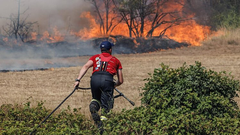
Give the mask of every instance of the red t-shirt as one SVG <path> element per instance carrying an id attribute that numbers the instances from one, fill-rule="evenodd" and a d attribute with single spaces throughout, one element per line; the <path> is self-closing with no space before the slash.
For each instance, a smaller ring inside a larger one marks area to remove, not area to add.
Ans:
<path id="1" fill-rule="evenodd" d="M 116 75 L 118 69 L 122 69 L 122 67 L 121 63 L 116 57 L 112 56 L 108 53 L 102 53 L 103 56 L 106 57 L 111 58 L 108 62 L 107 69 L 105 70 L 113 75 Z M 93 62 L 93 71 L 92 73 L 96 72 L 100 70 L 101 59 L 101 55 L 102 54 L 97 54 L 93 56 L 88 60 L 92 60 Z"/>

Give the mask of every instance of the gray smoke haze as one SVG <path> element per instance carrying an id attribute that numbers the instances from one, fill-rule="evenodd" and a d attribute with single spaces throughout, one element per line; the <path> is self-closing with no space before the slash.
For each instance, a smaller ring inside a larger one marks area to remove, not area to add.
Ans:
<path id="1" fill-rule="evenodd" d="M 87 23 L 84 19 L 80 19 L 80 14 L 85 11 L 91 11 L 91 5 L 87 2 L 84 0 L 20 0 L 21 2 L 20 10 L 22 14 L 21 13 L 21 18 L 23 18 L 27 17 L 27 21 L 33 22 L 37 21 L 39 26 L 38 31 L 39 29 L 39 33 L 43 33 L 42 32 L 52 28 L 52 27 L 56 27 L 60 30 L 72 29 L 77 31 L 87 25 Z M 17 15 L 18 11 L 18 0 L 0 0 L 0 25 L 1 27 L 5 25 L 9 20 L 4 18 L 9 18 L 11 14 Z"/>
<path id="2" fill-rule="evenodd" d="M 25 44 L 15 45 L 11 47 L 12 43 L 6 44 L 2 44 L 0 39 L 0 70 L 24 70 L 46 68 L 57 67 L 61 67 L 76 66 L 82 64 L 76 61 L 70 61 L 65 57 L 72 57 L 86 55 L 92 55 L 100 52 L 98 50 L 94 49 L 90 41 L 81 41 L 72 37 L 68 37 L 70 38 L 65 38 L 65 41 L 55 44 L 49 44 L 46 42 L 37 42 L 33 44 Z M 20 0 L 20 5 L 21 17 L 22 19 L 27 17 L 27 22 L 37 22 L 38 25 L 35 26 L 35 30 L 38 34 L 42 34 L 45 31 L 49 31 L 56 27 L 61 33 L 68 31 L 66 30 L 71 30 L 76 32 L 85 27 L 88 27 L 88 22 L 84 19 L 80 18 L 81 13 L 85 11 L 91 11 L 91 5 L 84 0 Z M 4 39 L 3 38 L 4 32 L 2 29 L 3 26 L 7 28 L 6 24 L 9 23 L 9 19 L 11 15 L 17 15 L 18 11 L 18 0 L 0 0 L 0 38 Z"/>
<path id="3" fill-rule="evenodd" d="M 99 53 L 100 53 L 100 49 L 97 47 L 93 47 L 91 43 L 91 41 L 75 41 L 71 43 L 69 42 L 61 42 L 52 44 L 48 44 L 40 43 L 32 45 L 24 44 L 26 45 L 16 46 L 11 48 L 7 47 L 1 47 L 0 50 L 0 71 L 14 71 L 27 70 L 42 69 L 53 68 L 64 67 L 79 66 L 83 65 L 82 61 L 81 61 L 77 59 L 71 60 L 75 57 L 80 56 L 86 56 L 93 55 Z"/>

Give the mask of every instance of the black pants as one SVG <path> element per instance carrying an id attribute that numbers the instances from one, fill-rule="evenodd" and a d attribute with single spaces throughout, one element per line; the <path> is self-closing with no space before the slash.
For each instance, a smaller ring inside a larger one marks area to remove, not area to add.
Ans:
<path id="1" fill-rule="evenodd" d="M 103 111 L 102 113 L 108 113 L 113 106 L 113 98 L 114 86 L 113 75 L 110 74 L 110 73 L 102 71 L 99 71 L 94 73 L 91 78 L 91 85 L 92 99 L 98 100 L 101 104 L 101 107 Z"/>

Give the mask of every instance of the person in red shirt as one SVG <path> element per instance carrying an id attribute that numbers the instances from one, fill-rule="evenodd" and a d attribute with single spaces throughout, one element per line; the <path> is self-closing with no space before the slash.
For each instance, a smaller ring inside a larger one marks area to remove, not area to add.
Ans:
<path id="1" fill-rule="evenodd" d="M 93 67 L 93 71 L 92 73 L 90 85 L 91 85 L 92 100 L 89 106 L 92 117 L 96 124 L 100 127 L 102 124 L 101 120 L 103 120 L 107 119 L 104 115 L 108 113 L 113 106 L 113 101 L 114 97 L 113 96 L 114 88 L 121 85 L 123 82 L 122 66 L 121 63 L 116 57 L 112 56 L 112 46 L 114 46 L 114 44 L 108 41 L 104 41 L 100 44 L 101 54 L 97 54 L 91 57 L 88 61 L 81 69 L 75 83 L 75 87 L 78 87 L 80 81 L 85 74 L 88 70 L 89 68 Z M 116 74 L 117 76 L 117 80 L 115 83 L 113 78 Z M 99 109 L 100 110 L 101 107 L 101 118 L 98 114 Z"/>

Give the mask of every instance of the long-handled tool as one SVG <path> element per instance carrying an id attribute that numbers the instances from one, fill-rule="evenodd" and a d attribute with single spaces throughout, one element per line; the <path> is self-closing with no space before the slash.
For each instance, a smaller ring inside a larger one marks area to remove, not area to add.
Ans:
<path id="1" fill-rule="evenodd" d="M 129 99 L 121 92 L 116 88 L 115 89 L 119 94 L 114 96 L 114 98 L 118 98 L 118 97 L 122 96 L 127 100 L 128 100 L 134 107 L 135 103 Z M 80 88 L 78 89 L 87 90 L 92 88 Z"/>
<path id="2" fill-rule="evenodd" d="M 116 88 L 114 89 L 120 94 L 113 97 L 116 98 L 122 96 L 127 100 L 134 106 L 136 104 L 134 102 L 130 100 L 122 93 Z"/>
<path id="3" fill-rule="evenodd" d="M 43 123 L 57 110 L 70 96 L 78 89 L 89 89 L 91 88 L 87 88 L 75 87 L 74 89 L 62 102 L 49 114 L 37 127 L 38 129 L 40 127 L 42 123 Z M 37 130 L 36 128 L 30 133 L 30 135 L 34 134 Z"/>

